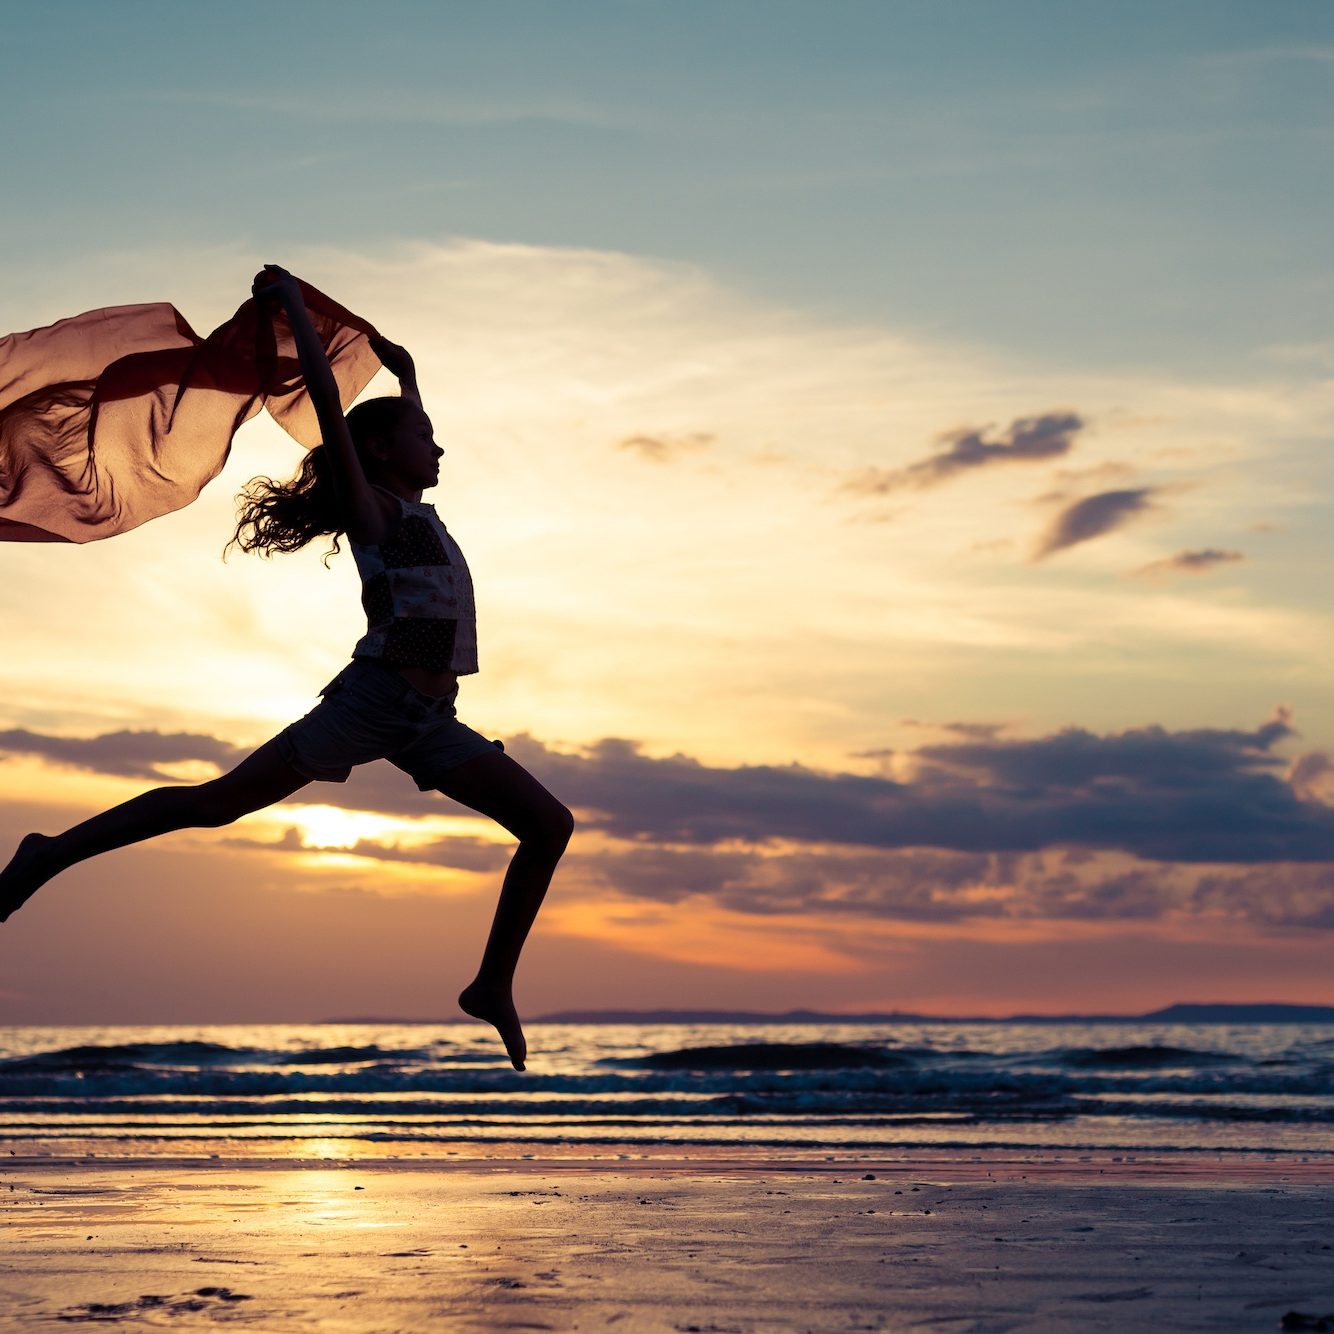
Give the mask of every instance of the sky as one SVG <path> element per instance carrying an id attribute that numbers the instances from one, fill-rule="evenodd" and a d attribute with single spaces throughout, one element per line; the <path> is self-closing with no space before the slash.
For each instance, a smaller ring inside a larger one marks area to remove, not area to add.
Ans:
<path id="1" fill-rule="evenodd" d="M 1334 922 L 1334 632 L 1326 593 L 1334 374 L 1328 222 L 1334 209 L 1334 13 L 1323 3 L 764 0 L 458 5 L 67 3 L 0 10 L 7 54 L 0 260 L 0 334 L 105 306 L 169 300 L 203 333 L 234 311 L 260 263 L 282 263 L 413 350 L 445 464 L 432 500 L 467 554 L 478 590 L 481 673 L 463 681 L 459 716 L 505 746 L 574 810 L 580 824 L 519 970 L 521 1011 L 678 1008 L 912 1010 L 946 1015 L 1142 1011 L 1181 1000 L 1334 1003 L 1327 963 Z M 359 1015 L 447 1018 L 478 957 L 511 839 L 379 763 L 221 830 L 189 830 L 76 867 L 46 888 L 0 932 L 0 1023 L 293 1021 Z M 239 431 L 226 470 L 191 507 L 98 544 L 0 545 L 0 849 L 34 827 L 51 833 L 157 783 L 207 780 L 312 707 L 364 628 L 351 558 L 221 556 L 245 481 L 296 472 L 300 447 L 259 418 Z"/>

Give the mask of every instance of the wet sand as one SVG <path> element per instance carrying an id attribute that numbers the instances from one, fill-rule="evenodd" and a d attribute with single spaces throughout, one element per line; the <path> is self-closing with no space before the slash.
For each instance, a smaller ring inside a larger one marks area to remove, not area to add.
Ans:
<path id="1" fill-rule="evenodd" d="M 124 1327 L 303 1329 L 411 1334 L 421 1330 L 814 1331 L 839 1330 L 1275 1330 L 1288 1312 L 1334 1319 L 1334 1165 L 1328 1161 L 1044 1159 L 934 1153 L 886 1158 L 775 1160 L 753 1154 L 695 1159 L 578 1157 L 335 1161 L 26 1159 L 6 1152 L 0 1187 L 0 1329 L 94 1324 Z"/>

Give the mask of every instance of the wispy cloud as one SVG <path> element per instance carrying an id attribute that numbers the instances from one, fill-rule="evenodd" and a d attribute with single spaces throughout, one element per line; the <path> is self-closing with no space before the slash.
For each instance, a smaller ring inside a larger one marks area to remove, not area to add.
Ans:
<path id="1" fill-rule="evenodd" d="M 715 437 L 708 433 L 692 433 L 681 436 L 638 434 L 622 438 L 616 446 L 619 450 L 631 452 L 648 461 L 662 463 L 675 460 L 683 456 L 707 450 L 713 445 Z"/>
<path id="2" fill-rule="evenodd" d="M 406 845 L 362 838 L 347 846 L 330 849 L 340 854 L 390 862 L 419 864 L 473 872 L 495 872 L 505 867 L 513 853 L 513 845 L 462 835 Z M 309 852 L 331 850 L 307 841 L 297 827 L 290 827 L 278 841 L 235 836 L 224 837 L 218 841 L 228 846 L 267 852 Z"/>
<path id="3" fill-rule="evenodd" d="M 630 113 L 604 105 L 569 97 L 540 100 L 522 97 L 458 99 L 408 88 L 398 89 L 381 86 L 359 88 L 342 83 L 335 95 L 299 94 L 270 90 L 151 89 L 122 93 L 122 101 L 185 107 L 194 106 L 226 111 L 259 113 L 266 117 L 284 117 L 299 121 L 376 123 L 391 122 L 447 125 L 458 128 L 514 125 L 528 122 L 576 125 L 585 128 L 627 127 Z"/>
<path id="4" fill-rule="evenodd" d="M 844 485 L 844 490 L 863 495 L 883 495 L 905 487 L 924 488 L 937 485 L 964 473 L 1004 463 L 1047 461 L 1067 454 L 1086 422 L 1073 412 L 1058 412 L 1015 420 L 999 437 L 989 439 L 981 429 L 962 429 L 944 434 L 939 439 L 945 447 L 942 452 L 899 469 L 889 470 L 869 468 L 852 475 Z"/>
<path id="5" fill-rule="evenodd" d="M 1264 46 L 1206 53 L 1190 57 L 1190 62 L 1203 67 L 1207 66 L 1229 68 L 1256 67 L 1278 64 L 1303 63 L 1334 67 L 1334 45 L 1311 43 L 1275 43 Z"/>
<path id="6" fill-rule="evenodd" d="M 1180 551 L 1171 557 L 1152 562 L 1139 568 L 1136 573 L 1147 576 L 1178 574 L 1205 574 L 1221 565 L 1245 561 L 1245 555 L 1239 551 L 1210 548 Z"/>
<path id="7" fill-rule="evenodd" d="M 1155 487 L 1143 487 L 1107 491 L 1086 497 L 1067 506 L 1057 515 L 1037 545 L 1033 559 L 1041 560 L 1058 552 L 1113 531 L 1152 508 Z"/>
<path id="8" fill-rule="evenodd" d="M 1334 790 L 1334 762 L 1328 754 L 1322 751 L 1311 751 L 1298 756 L 1292 763 L 1285 779 L 1302 800 L 1328 801 Z"/>

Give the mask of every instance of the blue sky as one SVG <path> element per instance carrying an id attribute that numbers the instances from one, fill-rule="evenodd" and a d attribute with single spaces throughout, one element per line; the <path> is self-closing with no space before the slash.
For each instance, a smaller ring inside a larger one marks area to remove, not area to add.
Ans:
<path id="1" fill-rule="evenodd" d="M 773 299 L 845 318 L 885 320 L 1072 363 L 1238 366 L 1264 346 L 1323 338 L 1329 301 L 1330 134 L 1334 131 L 1334 12 L 1321 3 L 855 3 L 574 3 L 257 5 L 73 4 L 9 8 L 5 102 L 24 111 L 4 157 L 11 241 L 53 265 L 73 250 L 177 240 L 335 243 L 373 250 L 390 237 L 461 235 L 555 246 L 590 246 L 691 261 Z"/>

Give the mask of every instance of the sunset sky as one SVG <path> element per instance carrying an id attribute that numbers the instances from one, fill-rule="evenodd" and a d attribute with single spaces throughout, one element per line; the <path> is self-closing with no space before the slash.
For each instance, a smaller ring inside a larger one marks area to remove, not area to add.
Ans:
<path id="1" fill-rule="evenodd" d="M 914 1009 L 943 1014 L 1145 1010 L 1180 1000 L 1334 1002 L 1334 623 L 1330 595 L 1334 309 L 1334 9 L 1324 3 L 755 0 L 449 4 L 62 3 L 6 8 L 0 335 L 107 305 L 169 300 L 202 333 L 232 314 L 261 262 L 282 263 L 413 350 L 445 464 L 432 500 L 467 554 L 478 590 L 481 673 L 463 682 L 459 716 L 507 745 L 581 820 L 518 977 L 520 1008 Z M 0 929 L 0 1023 L 300 1020 L 359 1015 L 448 1018 L 476 962 L 510 840 L 378 764 L 223 830 L 189 831 L 73 869 Z M 350 556 L 220 557 L 245 480 L 296 471 L 300 449 L 265 418 L 241 429 L 226 470 L 192 507 L 102 543 L 0 547 L 0 860 L 27 829 L 56 830 L 158 782 L 209 778 L 310 708 L 365 626 Z"/>

